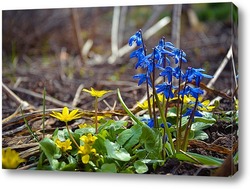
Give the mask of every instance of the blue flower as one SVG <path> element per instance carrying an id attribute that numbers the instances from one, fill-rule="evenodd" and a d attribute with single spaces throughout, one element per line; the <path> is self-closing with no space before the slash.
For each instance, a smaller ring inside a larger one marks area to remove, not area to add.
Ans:
<path id="1" fill-rule="evenodd" d="M 142 73 L 144 74 L 137 74 L 133 76 L 133 79 L 139 79 L 138 83 L 138 87 L 139 86 L 143 83 L 147 81 L 150 86 L 152 87 L 152 85 L 149 75 L 146 73 Z"/>
<path id="2" fill-rule="evenodd" d="M 186 96 L 191 95 L 195 98 L 198 99 L 199 95 L 203 94 L 205 92 L 199 88 L 187 86 L 182 90 L 180 91 L 179 95 L 183 95 L 181 96 L 188 95 Z"/>
<path id="3" fill-rule="evenodd" d="M 140 30 L 138 31 L 133 35 L 131 36 L 128 42 L 130 47 L 131 46 L 132 46 L 135 41 L 138 47 L 139 46 L 142 44 L 142 39 L 141 30 Z"/>
<path id="4" fill-rule="evenodd" d="M 176 65 L 180 60 L 180 58 L 182 62 L 186 63 L 187 61 L 185 57 L 186 57 L 186 53 L 184 51 L 173 46 L 172 43 L 168 42 L 164 44 L 166 45 L 165 46 L 170 49 L 171 49 L 171 53 L 167 55 L 169 55 L 169 56 L 174 58 L 175 62 Z"/>
<path id="5" fill-rule="evenodd" d="M 191 116 L 193 111 L 193 109 L 187 108 L 187 111 L 182 115 L 183 117 L 187 116 Z M 203 117 L 203 114 L 197 110 L 194 112 L 194 116 L 201 117 Z"/>
<path id="6" fill-rule="evenodd" d="M 189 67 L 184 75 L 184 79 L 185 78 L 187 82 L 192 82 L 192 80 L 195 80 L 196 86 L 199 86 L 202 79 L 203 78 L 212 78 L 214 77 L 203 73 L 201 73 L 205 71 L 204 69 L 200 68 L 197 69 Z"/>
<path id="7" fill-rule="evenodd" d="M 152 117 L 151 119 L 149 118 L 150 119 L 145 118 L 141 120 L 146 123 L 150 128 L 153 128 L 154 126 L 154 120 Z M 167 122 L 168 128 L 169 128 L 173 125 L 171 123 Z M 164 128 L 164 124 L 162 122 L 160 125 L 161 128 Z"/>
<path id="8" fill-rule="evenodd" d="M 167 63 L 168 61 L 168 64 L 170 64 L 170 60 L 165 56 L 164 55 L 166 54 L 170 56 L 172 56 L 172 53 L 169 51 L 165 49 L 164 41 L 163 37 L 159 42 L 157 46 L 154 49 L 154 53 L 155 59 L 159 61 L 159 65 L 160 64 L 164 61 L 164 57 Z"/>
<path id="9" fill-rule="evenodd" d="M 158 75 L 162 76 L 167 77 L 169 83 L 173 82 L 172 81 L 173 72 L 176 70 L 173 70 L 173 68 L 169 66 L 168 66 Z"/>
<path id="10" fill-rule="evenodd" d="M 147 125 L 151 128 L 155 127 L 154 126 L 154 119 L 153 118 L 151 119 L 143 119 L 142 121 L 146 122 Z"/>
<path id="11" fill-rule="evenodd" d="M 172 91 L 172 85 L 168 83 L 164 82 L 162 83 L 164 84 L 159 84 L 155 86 L 157 90 L 156 89 L 156 93 L 160 93 L 163 92 L 164 96 L 167 98 L 173 98 L 174 96 L 173 92 Z"/>

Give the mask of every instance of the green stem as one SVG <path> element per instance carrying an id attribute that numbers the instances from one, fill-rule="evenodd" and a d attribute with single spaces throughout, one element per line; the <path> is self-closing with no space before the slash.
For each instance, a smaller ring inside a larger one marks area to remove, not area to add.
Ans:
<path id="1" fill-rule="evenodd" d="M 157 122 L 156 109 L 155 98 L 153 94 L 153 101 L 152 99 L 153 103 L 153 110 L 154 124 L 154 128 L 159 128 L 159 126 Z M 152 81 L 152 87 L 154 90 L 155 86 L 155 58 L 154 56 L 153 62 L 153 66 Z M 154 55 L 155 53 L 155 48 L 154 50 Z"/>
<path id="2" fill-rule="evenodd" d="M 184 137 L 182 147 L 183 151 L 186 151 L 187 150 L 188 140 L 189 135 L 191 128 L 192 122 L 194 117 L 198 102 L 198 98 L 196 98 L 196 100 L 192 113 L 189 118 L 189 120 L 187 124 L 187 128 L 186 128 Z"/>
<path id="3" fill-rule="evenodd" d="M 129 109 L 124 102 L 121 96 L 120 91 L 121 90 L 117 89 L 118 98 L 121 103 L 122 106 L 130 118 L 135 122 L 140 125 L 146 126 L 148 125 L 146 125 L 135 116 Z"/>
<path id="4" fill-rule="evenodd" d="M 69 123 L 65 122 L 66 126 L 66 128 L 70 137 L 73 142 L 77 147 L 79 150 L 80 148 L 80 147 L 75 140 L 71 133 L 69 129 L 68 124 Z"/>
<path id="5" fill-rule="evenodd" d="M 24 117 L 23 111 L 21 108 L 21 112 L 26 126 L 30 133 L 37 142 L 39 143 L 39 141 L 36 135 L 32 130 L 29 124 L 28 123 L 27 119 Z"/>
<path id="6" fill-rule="evenodd" d="M 95 101 L 95 129 L 96 135 L 98 132 L 98 118 L 97 114 L 98 110 L 98 99 L 96 96 Z"/>
<path id="7" fill-rule="evenodd" d="M 176 149 L 178 153 L 179 152 L 181 139 L 181 125 L 178 125 L 179 119 L 179 117 L 181 113 L 179 110 L 180 102 L 180 97 L 179 92 L 180 94 L 181 80 L 181 76 L 182 60 L 182 52 L 181 55 L 179 67 L 180 68 L 179 75 L 180 75 L 178 85 L 178 91 L 177 95 L 178 95 L 177 107 L 176 111 L 177 115 L 176 120 L 177 118 L 176 122 L 177 130 L 176 145 Z"/>
<path id="8" fill-rule="evenodd" d="M 169 142 L 171 147 L 172 153 L 173 154 L 175 154 L 175 148 L 173 142 L 171 133 L 169 127 L 168 129 L 167 121 L 165 115 L 165 113 L 160 103 L 159 97 L 158 96 L 155 90 L 155 88 L 153 88 L 153 93 L 155 96 L 157 105 L 159 109 L 160 113 L 164 126 L 165 127 Z M 166 145 L 163 145 L 163 149 L 164 147 Z"/>
<path id="9" fill-rule="evenodd" d="M 152 112 L 150 100 L 149 87 L 148 80 L 146 80 L 146 90 L 148 105 L 148 110 L 150 118 L 151 120 L 152 118 Z"/>
<path id="10" fill-rule="evenodd" d="M 43 95 L 43 112 L 42 121 L 43 135 L 43 139 L 45 136 L 45 105 L 46 91 L 45 87 L 44 86 Z"/>

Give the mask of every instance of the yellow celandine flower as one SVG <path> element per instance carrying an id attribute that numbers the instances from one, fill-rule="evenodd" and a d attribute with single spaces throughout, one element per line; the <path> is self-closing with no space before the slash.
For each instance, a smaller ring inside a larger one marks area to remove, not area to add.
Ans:
<path id="1" fill-rule="evenodd" d="M 86 137 L 86 135 L 81 136 L 80 139 L 80 140 L 84 142 L 84 144 L 86 144 L 93 145 L 94 143 L 97 139 L 97 137 L 92 135 L 91 133 L 88 133 Z"/>
<path id="2" fill-rule="evenodd" d="M 202 101 L 202 97 L 200 97 L 202 96 L 198 97 L 198 101 L 202 104 L 202 107 L 200 107 L 199 105 L 198 110 L 204 111 L 208 111 L 208 112 L 213 110 L 213 109 L 216 107 L 208 104 L 210 104 L 210 100 L 206 100 L 202 102 L 200 101 Z M 189 97 L 185 97 L 187 98 L 187 102 L 191 102 L 190 101 L 194 102 L 197 100 L 193 97 L 191 96 Z"/>
<path id="3" fill-rule="evenodd" d="M 103 119 L 111 118 L 113 116 L 110 114 L 105 114 L 107 115 L 103 115 L 97 116 L 97 120 L 98 121 L 99 121 Z M 91 119 L 95 120 L 96 118 L 95 116 L 92 116 Z"/>
<path id="4" fill-rule="evenodd" d="M 54 117 L 61 121 L 66 122 L 64 123 L 71 121 L 75 119 L 81 118 L 81 114 L 77 112 L 79 111 L 78 109 L 72 110 L 70 113 L 69 110 L 67 107 L 64 107 L 62 111 L 62 113 L 58 112 L 52 111 L 52 115 L 51 113 L 50 116 Z"/>
<path id="5" fill-rule="evenodd" d="M 88 128 L 86 127 L 90 126 L 86 123 L 81 123 L 83 124 L 79 124 L 78 126 L 80 129 L 84 128 Z"/>
<path id="6" fill-rule="evenodd" d="M 96 90 L 91 87 L 91 90 L 85 89 L 81 90 L 83 91 L 91 94 L 91 96 L 99 98 L 106 94 L 107 93 L 112 92 L 112 90 L 99 90 L 101 91 Z"/>
<path id="7" fill-rule="evenodd" d="M 68 150 L 72 150 L 71 142 L 72 143 L 70 140 L 71 139 L 67 139 L 66 141 L 63 141 L 63 142 L 58 139 L 56 139 L 55 143 L 57 147 L 61 149 L 64 153 L 65 152 Z"/>
<path id="8" fill-rule="evenodd" d="M 88 144 L 84 144 L 86 145 L 80 146 L 78 153 L 79 154 L 83 155 L 82 156 L 82 158 L 81 158 L 83 163 L 86 164 L 88 163 L 90 158 L 90 154 L 93 153 L 95 156 L 96 152 L 96 149 L 94 148 L 92 148 L 92 146 Z"/>
<path id="9" fill-rule="evenodd" d="M 141 109 L 146 110 L 148 109 L 148 105 L 149 105 L 147 100 L 146 99 L 143 103 L 137 102 L 137 104 Z M 152 98 L 150 98 L 150 103 L 152 106 L 153 103 Z"/>
<path id="10" fill-rule="evenodd" d="M 26 160 L 20 157 L 18 153 L 14 150 L 10 149 L 12 148 L 7 148 L 6 150 L 2 149 L 2 167 L 5 169 L 16 169 L 19 165 L 21 163 L 25 162 Z"/>
<path id="11" fill-rule="evenodd" d="M 145 100 L 145 101 L 141 103 L 139 102 L 137 102 L 137 104 L 140 108 L 144 110 L 148 109 L 148 100 Z M 162 102 L 164 97 L 164 95 L 162 94 L 157 94 L 158 97 L 160 102 Z M 151 107 L 153 104 L 153 99 L 151 96 L 150 101 Z"/>

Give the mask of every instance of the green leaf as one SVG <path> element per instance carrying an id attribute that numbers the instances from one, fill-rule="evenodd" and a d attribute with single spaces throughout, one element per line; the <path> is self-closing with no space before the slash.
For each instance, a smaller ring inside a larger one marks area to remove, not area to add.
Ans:
<path id="1" fill-rule="evenodd" d="M 117 142 L 127 150 L 129 150 L 135 145 L 140 142 L 139 141 L 141 136 L 142 130 L 141 131 L 141 126 L 137 125 L 132 126 L 130 129 L 128 129 L 124 130 L 123 132 L 119 134 L 117 138 Z"/>
<path id="2" fill-rule="evenodd" d="M 205 140 L 209 138 L 206 132 L 199 130 L 198 131 L 194 131 L 194 139 L 199 140 Z"/>
<path id="3" fill-rule="evenodd" d="M 193 163 L 200 163 L 204 165 L 215 166 L 219 166 L 223 163 L 223 159 L 216 158 L 211 156 L 207 156 L 199 154 L 188 152 L 186 152 L 186 154 L 181 153 L 177 153 L 175 154 L 177 159 L 181 160 L 182 161 L 187 161 Z M 198 161 L 198 162 L 196 161 L 197 159 Z"/>
<path id="4" fill-rule="evenodd" d="M 128 130 L 125 130 L 118 135 L 117 140 L 117 144 L 118 142 L 120 146 L 121 144 L 121 146 L 125 144 L 125 142 L 127 142 L 133 135 L 133 131 L 130 129 L 126 129 Z"/>
<path id="5" fill-rule="evenodd" d="M 200 122 L 207 123 L 211 123 L 211 124 L 216 122 L 216 120 L 213 116 L 213 113 L 209 112 L 203 112 L 203 116 L 201 117 L 196 117 L 194 118 L 194 122 Z"/>
<path id="6" fill-rule="evenodd" d="M 138 149 L 140 150 L 136 150 L 136 156 L 140 159 L 144 159 L 147 155 L 147 151 L 144 149 Z"/>
<path id="7" fill-rule="evenodd" d="M 140 160 L 139 160 L 134 163 L 135 171 L 140 174 L 144 173 L 148 171 L 148 168 L 146 164 Z"/>
<path id="8" fill-rule="evenodd" d="M 61 157 L 60 149 L 57 148 L 53 140 L 52 140 L 48 138 L 44 138 L 39 144 L 42 150 L 45 154 L 47 158 L 52 159 L 57 159 Z"/>
<path id="9" fill-rule="evenodd" d="M 156 158 L 156 159 L 160 157 L 161 155 L 162 145 L 162 141 L 161 143 L 162 138 L 159 130 L 154 130 L 147 126 L 143 126 L 142 129 L 142 134 L 140 140 L 141 143 L 144 144 L 145 148 L 149 153 L 150 151 L 150 157 L 152 158 Z"/>
<path id="10" fill-rule="evenodd" d="M 106 163 L 101 166 L 101 171 L 104 172 L 113 173 L 117 173 L 117 169 L 115 163 Z"/>
<path id="11" fill-rule="evenodd" d="M 94 134 L 95 132 L 95 128 L 89 127 L 85 128 L 77 129 L 74 131 L 74 133 L 79 135 L 80 136 L 81 136 L 88 133 Z"/>
<path id="12" fill-rule="evenodd" d="M 111 158 L 122 161 L 129 161 L 131 158 L 130 154 L 123 148 L 122 149 L 118 143 L 110 142 L 107 138 L 104 143 L 107 150 L 108 156 Z"/>
<path id="13" fill-rule="evenodd" d="M 207 123 L 203 122 L 196 122 L 192 124 L 191 129 L 192 130 L 196 131 L 201 130 L 203 130 L 210 127 L 212 124 Z"/>
<path id="14" fill-rule="evenodd" d="M 62 130 L 58 130 L 57 134 L 57 138 L 61 141 L 65 141 L 66 140 L 65 137 L 65 132 Z"/>

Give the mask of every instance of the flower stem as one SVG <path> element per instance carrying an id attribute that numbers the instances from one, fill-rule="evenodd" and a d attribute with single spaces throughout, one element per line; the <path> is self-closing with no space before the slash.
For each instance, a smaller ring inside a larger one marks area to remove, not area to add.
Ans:
<path id="1" fill-rule="evenodd" d="M 97 114 L 98 110 L 98 99 L 96 96 L 95 101 L 95 129 L 96 135 L 98 132 L 98 118 Z"/>
<path id="2" fill-rule="evenodd" d="M 153 112 L 154 124 L 154 128 L 158 128 L 159 127 L 157 121 L 156 110 L 156 106 L 154 94 L 152 98 L 153 98 L 152 102 L 153 100 Z M 155 86 L 155 57 L 154 55 L 153 61 L 153 66 L 152 81 L 152 87 L 154 90 Z M 155 48 L 154 50 L 154 54 L 155 54 Z"/>
<path id="3" fill-rule="evenodd" d="M 69 135 L 71 139 L 77 147 L 79 149 L 80 149 L 79 145 L 77 143 L 71 133 L 69 129 L 68 124 L 69 123 L 65 122 L 66 123 L 66 127 Z"/>
<path id="4" fill-rule="evenodd" d="M 195 104 L 192 112 L 189 118 L 189 120 L 187 124 L 187 128 L 186 128 L 184 137 L 182 146 L 182 150 L 185 151 L 187 150 L 188 141 L 189 133 L 191 129 L 192 122 L 194 118 L 195 113 L 198 103 L 198 98 L 196 98 Z"/>
<path id="5" fill-rule="evenodd" d="M 176 148 L 177 152 L 179 152 L 181 140 L 181 125 L 178 125 L 179 119 L 182 119 L 178 117 L 181 117 L 180 113 L 181 115 L 181 113 L 179 109 L 180 103 L 180 97 L 179 93 L 180 93 L 181 80 L 181 76 L 182 60 L 182 53 L 181 51 L 181 55 L 179 67 L 180 68 L 179 71 L 179 75 L 178 90 L 178 94 L 177 92 L 178 97 L 177 106 L 176 113 L 177 117 L 176 115 L 177 122 L 176 120 L 177 130 L 176 144 Z"/>
<path id="6" fill-rule="evenodd" d="M 153 93 L 155 96 L 156 102 L 160 112 L 160 115 L 162 119 L 164 126 L 165 130 L 167 134 L 170 145 L 171 146 L 172 154 L 175 154 L 175 148 L 173 142 L 171 133 L 168 127 L 167 121 L 165 115 L 165 113 L 161 105 L 160 106 L 160 101 L 155 89 L 154 87 L 153 89 Z M 165 146 L 164 144 L 163 147 Z"/>

